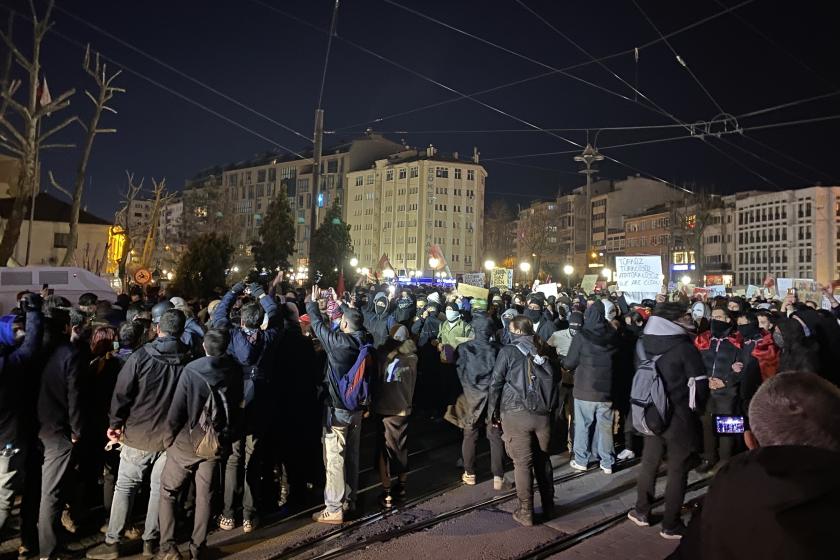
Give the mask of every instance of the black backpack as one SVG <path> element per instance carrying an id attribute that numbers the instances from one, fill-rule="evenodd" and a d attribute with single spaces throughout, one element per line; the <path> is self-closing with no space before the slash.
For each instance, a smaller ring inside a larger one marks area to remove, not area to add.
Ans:
<path id="1" fill-rule="evenodd" d="M 527 364 L 526 377 L 526 391 L 523 401 L 527 410 L 533 414 L 544 415 L 550 414 L 557 400 L 557 386 L 554 374 L 547 359 L 531 353 L 521 345 L 517 343 L 516 348 L 526 357 Z"/>
<path id="2" fill-rule="evenodd" d="M 213 386 L 203 378 L 202 379 L 209 389 L 209 393 L 196 426 L 190 430 L 190 434 L 196 456 L 205 459 L 215 459 L 221 457 L 225 448 L 226 444 L 230 443 L 230 413 L 225 393 L 221 386 Z"/>

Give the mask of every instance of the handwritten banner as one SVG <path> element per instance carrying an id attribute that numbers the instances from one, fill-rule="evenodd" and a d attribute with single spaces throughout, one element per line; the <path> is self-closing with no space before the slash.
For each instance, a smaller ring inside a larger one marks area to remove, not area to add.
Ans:
<path id="1" fill-rule="evenodd" d="M 513 269 L 501 268 L 494 268 L 491 273 L 491 287 L 506 288 L 511 289 L 513 285 Z"/>
<path id="2" fill-rule="evenodd" d="M 479 272 L 477 273 L 464 273 L 462 276 L 463 283 L 479 287 L 484 287 L 485 283 L 485 272 Z"/>
<path id="3" fill-rule="evenodd" d="M 638 302 L 646 298 L 654 299 L 660 292 L 662 285 L 662 269 L 661 256 L 631 256 L 629 257 L 616 257 L 616 277 L 618 289 L 624 293 L 628 303 L 632 301 Z"/>

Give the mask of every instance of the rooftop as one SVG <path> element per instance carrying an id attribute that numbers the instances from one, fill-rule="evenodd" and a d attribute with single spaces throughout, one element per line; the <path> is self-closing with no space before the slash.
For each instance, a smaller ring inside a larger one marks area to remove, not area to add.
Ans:
<path id="1" fill-rule="evenodd" d="M 35 221 L 69 223 L 72 208 L 70 204 L 58 199 L 47 193 L 39 193 L 36 198 L 35 207 Z M 104 225 L 112 225 L 112 222 L 98 217 L 84 210 L 80 210 L 79 219 L 79 224 Z M 15 198 L 4 198 L 0 200 L 0 217 L 7 220 L 10 215 Z M 29 217 L 29 203 L 26 204 L 25 216 Z"/>

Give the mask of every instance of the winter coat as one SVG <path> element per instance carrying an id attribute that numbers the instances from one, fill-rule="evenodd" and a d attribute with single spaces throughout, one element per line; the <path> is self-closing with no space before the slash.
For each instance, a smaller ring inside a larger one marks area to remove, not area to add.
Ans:
<path id="1" fill-rule="evenodd" d="M 411 331 L 414 336 L 418 337 L 418 345 L 421 349 L 432 341 L 438 339 L 441 321 L 438 317 L 437 313 L 424 318 L 420 318 L 412 324 Z"/>
<path id="2" fill-rule="evenodd" d="M 530 356 L 538 353 L 532 336 L 524 335 L 512 335 L 512 343 L 501 348 L 496 360 L 491 379 L 488 400 L 488 418 L 494 418 L 499 417 L 501 413 L 527 411 L 524 398 L 527 392 L 528 380 L 528 363 L 529 357 L 523 354 L 517 346 L 521 344 Z M 549 364 L 547 359 L 545 365 Z"/>
<path id="3" fill-rule="evenodd" d="M 501 345 L 490 340 L 493 334 L 493 325 L 487 316 L 477 315 L 473 319 L 472 326 L 475 338 L 460 345 L 458 349 L 457 366 L 457 373 L 464 391 L 466 409 L 462 419 L 464 424 L 472 425 L 478 422 L 486 409 L 490 384 L 494 367 Z"/>
<path id="4" fill-rule="evenodd" d="M 196 447 L 203 435 L 201 430 L 195 430 L 198 424 L 210 391 L 208 384 L 225 397 L 228 407 L 228 425 L 232 426 L 236 424 L 241 413 L 243 397 L 243 384 L 240 365 L 229 354 L 221 357 L 203 357 L 189 363 L 183 370 L 179 378 L 166 419 L 163 441 L 167 448 L 173 445 L 189 457 L 193 455 Z"/>
<path id="5" fill-rule="evenodd" d="M 32 376 L 31 369 L 42 344 L 43 332 L 43 317 L 40 311 L 31 311 L 26 313 L 26 336 L 19 346 L 5 346 L 0 349 L 0 446 L 4 446 L 8 443 L 18 441 L 23 438 L 19 432 L 19 419 L 27 400 L 27 373 Z"/>
<path id="6" fill-rule="evenodd" d="M 562 359 L 567 355 L 572 342 L 577 333 L 577 332 L 569 328 L 557 331 L 547 340 L 547 344 L 555 348 L 558 356 Z"/>
<path id="7" fill-rule="evenodd" d="M 396 300 L 396 308 L 394 315 L 396 322 L 403 324 L 408 328 L 410 328 L 414 320 L 417 309 L 415 299 L 410 295 L 406 298 L 400 298 Z"/>
<path id="8" fill-rule="evenodd" d="M 75 346 L 68 341 L 58 343 L 50 353 L 41 375 L 37 409 L 38 420 L 40 427 L 38 436 L 41 440 L 56 439 L 70 439 L 71 435 L 79 437 L 82 431 L 82 403 L 80 386 L 85 366 Z"/>
<path id="9" fill-rule="evenodd" d="M 136 351 L 129 357 L 118 376 L 111 405 L 110 420 L 110 428 L 122 428 L 122 441 L 130 447 L 151 452 L 163 451 L 166 447 L 163 439 L 166 419 L 177 385 L 178 379 L 191 357 L 187 348 L 177 338 L 165 336 L 148 343 Z"/>
<path id="10" fill-rule="evenodd" d="M 378 351 L 378 376 L 373 386 L 373 410 L 378 414 L 386 416 L 407 416 L 411 414 L 414 391 L 417 377 L 417 370 L 418 358 L 416 353 L 417 348 L 413 340 L 408 339 L 400 343 L 390 338 Z"/>
<path id="11" fill-rule="evenodd" d="M 462 338 L 473 338 L 473 327 L 462 319 L 459 319 L 454 322 L 444 321 L 440 324 L 438 338 L 442 344 L 456 348 L 463 343 L 457 339 Z"/>
<path id="12" fill-rule="evenodd" d="M 690 407 L 689 379 L 705 375 L 705 367 L 700 353 L 694 345 L 688 332 L 678 324 L 657 316 L 651 316 L 645 326 L 642 339 L 642 346 L 648 358 L 659 355 L 656 366 L 665 386 L 670 406 L 671 416 L 668 426 L 662 436 L 667 440 L 674 441 L 683 446 L 690 446 L 694 451 L 700 448 L 699 436 L 700 432 L 699 420 Z M 706 394 L 703 390 L 698 390 L 698 398 L 701 402 Z"/>
<path id="13" fill-rule="evenodd" d="M 710 391 L 710 398 L 709 403 L 711 408 L 706 411 L 712 414 L 729 415 L 739 413 L 739 387 L 742 375 L 733 371 L 732 364 L 742 359 L 742 352 L 743 340 L 739 333 L 735 332 L 723 338 L 713 337 L 710 330 L 696 336 L 694 343 L 701 354 L 708 377 L 721 379 L 725 384 L 724 388 Z"/>
<path id="14" fill-rule="evenodd" d="M 323 380 L 323 394 L 327 405 L 337 409 L 343 409 L 343 402 L 336 392 L 336 388 L 331 379 L 330 371 L 332 369 L 337 379 L 349 371 L 358 359 L 361 347 L 365 344 L 373 342 L 368 332 L 361 330 L 350 334 L 339 331 L 331 331 L 329 324 L 325 323 L 319 310 L 316 302 L 307 302 L 306 307 L 311 323 L 311 330 L 319 341 L 327 357 L 325 365 Z"/>
<path id="15" fill-rule="evenodd" d="M 574 371 L 574 384 L 573 397 L 579 400 L 593 402 L 608 402 L 612 401 L 613 357 L 617 351 L 617 336 L 613 327 L 606 322 L 604 304 L 597 301 L 585 311 L 583 327 L 573 339 L 566 358 L 563 362 L 564 367 Z"/>
<path id="16" fill-rule="evenodd" d="M 689 560 L 737 560 L 748 559 L 787 560 L 837 558 L 837 521 L 840 517 L 840 453 L 813 447 L 799 446 L 772 446 L 759 448 L 736 456 L 716 474 L 705 497 L 701 515 L 692 522 L 674 557 Z"/>
<path id="17" fill-rule="evenodd" d="M 189 348 L 194 357 L 199 357 L 204 355 L 203 343 L 204 331 L 198 322 L 192 317 L 188 317 L 186 321 L 184 331 L 179 339 Z"/>
<path id="18" fill-rule="evenodd" d="M 543 342 L 547 342 L 557 330 L 557 328 L 554 322 L 548 313 L 544 313 L 542 318 L 539 323 L 534 327 L 537 335 Z"/>
<path id="19" fill-rule="evenodd" d="M 392 307 L 385 292 L 379 292 L 374 296 L 373 300 L 361 309 L 363 315 L 365 329 L 372 335 L 374 346 L 378 348 L 388 340 L 391 328 L 397 322 L 394 316 Z M 385 301 L 385 307 L 381 310 L 376 305 L 376 301 Z"/>

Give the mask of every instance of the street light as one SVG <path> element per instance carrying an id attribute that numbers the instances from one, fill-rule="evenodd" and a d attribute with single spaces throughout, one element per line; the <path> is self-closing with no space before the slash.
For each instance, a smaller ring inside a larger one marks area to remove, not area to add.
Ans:
<path id="1" fill-rule="evenodd" d="M 609 280 L 611 277 L 611 275 L 612 271 L 608 268 L 605 267 L 602 271 L 601 273 L 603 277 Z"/>
<path id="2" fill-rule="evenodd" d="M 684 275 L 683 277 L 682 275 L 681 281 L 683 285 L 687 285 L 691 283 L 691 279 L 690 276 L 686 275 Z"/>
<path id="3" fill-rule="evenodd" d="M 440 262 L 436 257 L 430 257 L 428 261 L 429 265 L 432 269 L 436 269 L 438 266 Z"/>
<path id="4" fill-rule="evenodd" d="M 495 262 L 489 259 L 484 262 L 484 266 L 486 270 L 491 270 L 495 268 Z"/>
<path id="5" fill-rule="evenodd" d="M 531 267 L 530 263 L 526 262 L 521 262 L 523 263 L 520 263 L 519 267 L 522 272 L 527 273 L 530 271 Z"/>
<path id="6" fill-rule="evenodd" d="M 384 278 L 389 279 L 393 278 L 395 275 L 394 271 L 391 269 L 385 269 L 382 274 Z"/>
<path id="7" fill-rule="evenodd" d="M 563 267 L 563 271 L 566 276 L 571 276 L 574 272 L 574 267 L 568 264 Z"/>
<path id="8" fill-rule="evenodd" d="M 365 267 L 366 268 L 362 268 L 361 271 L 362 274 L 367 276 L 369 273 L 369 269 Z"/>
<path id="9" fill-rule="evenodd" d="M 355 268 L 356 267 L 357 267 L 359 262 L 357 258 L 355 257 L 354 257 L 350 259 L 350 266 Z"/>

